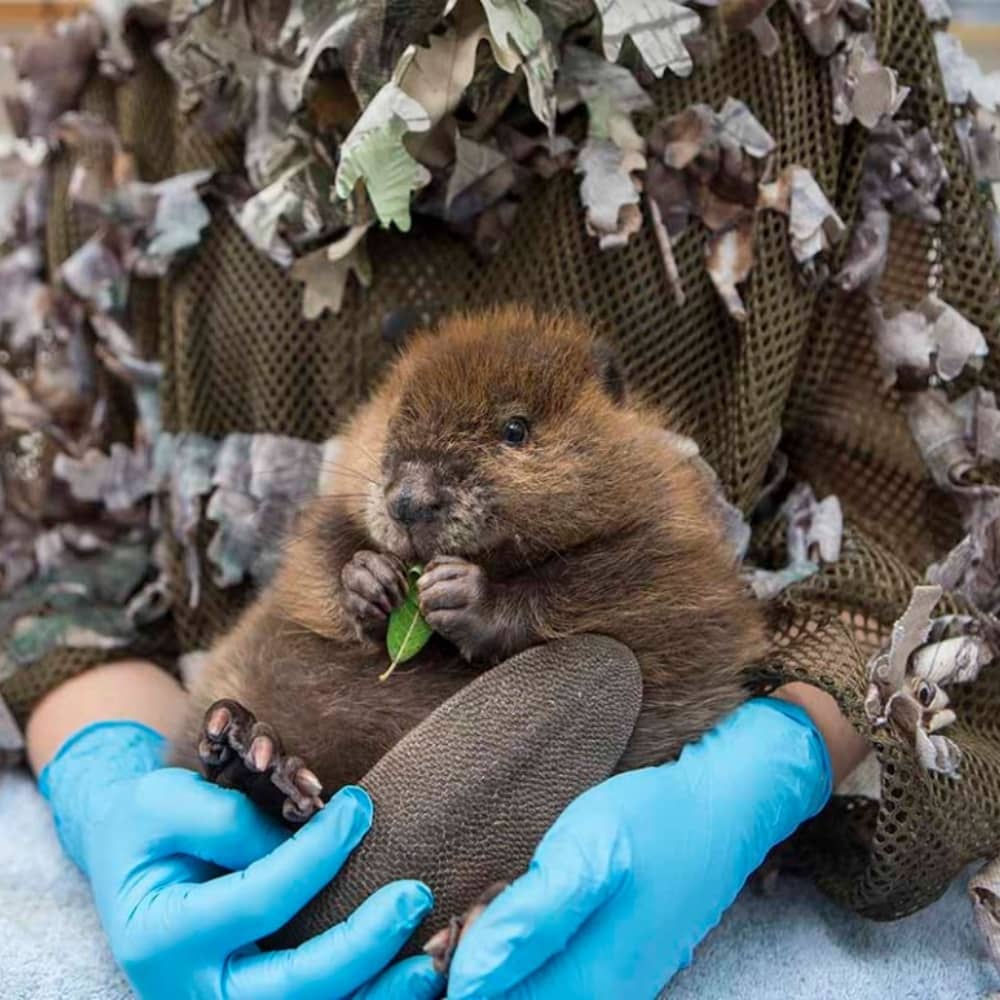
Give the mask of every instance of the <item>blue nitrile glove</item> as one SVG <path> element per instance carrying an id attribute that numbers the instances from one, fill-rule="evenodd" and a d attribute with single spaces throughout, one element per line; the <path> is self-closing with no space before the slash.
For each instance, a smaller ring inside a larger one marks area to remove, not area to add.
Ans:
<path id="1" fill-rule="evenodd" d="M 115 956 L 142 1000 L 216 1000 L 332 1000 L 348 996 L 374 1000 L 437 997 L 443 984 L 423 956 L 383 970 L 432 904 L 431 892 L 419 882 L 396 882 L 377 891 L 349 919 L 293 950 L 262 953 L 253 942 L 277 930 L 333 877 L 372 824 L 372 802 L 361 788 L 346 787 L 293 836 L 258 810 L 243 794 L 214 786 L 191 771 L 162 767 L 163 736 L 133 722 L 103 722 L 85 728 L 68 740 L 40 776 L 40 788 L 51 805 L 62 845 L 90 880 L 98 910 Z"/>
<path id="2" fill-rule="evenodd" d="M 745 704 L 697 743 L 686 748 L 676 763 L 616 775 L 572 802 L 543 839 L 527 872 L 500 895 L 462 938 L 451 966 L 448 1000 L 500 996 L 514 1000 L 567 1000 L 621 997 L 636 1000 L 654 997 L 675 972 L 689 963 L 695 946 L 716 923 L 768 851 L 824 806 L 831 792 L 831 769 L 825 743 L 804 710 L 776 699 L 762 699 Z"/>

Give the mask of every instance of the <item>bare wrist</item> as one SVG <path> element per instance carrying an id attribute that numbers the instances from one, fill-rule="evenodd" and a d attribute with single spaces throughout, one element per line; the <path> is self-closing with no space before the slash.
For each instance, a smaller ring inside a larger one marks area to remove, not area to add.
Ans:
<path id="1" fill-rule="evenodd" d="M 68 738 L 90 723 L 111 720 L 131 720 L 142 723 L 167 736 L 172 735 L 179 726 L 186 699 L 184 691 L 174 679 L 153 663 L 139 660 L 129 660 L 95 667 L 65 682 L 48 693 L 37 706 L 28 721 L 25 733 L 29 765 L 38 774 Z"/>
<path id="2" fill-rule="evenodd" d="M 835 787 L 858 766 L 870 750 L 869 742 L 857 732 L 841 711 L 836 701 L 831 695 L 817 687 L 801 682 L 792 682 L 777 689 L 771 696 L 800 706 L 810 717 L 824 739 L 830 757 Z"/>

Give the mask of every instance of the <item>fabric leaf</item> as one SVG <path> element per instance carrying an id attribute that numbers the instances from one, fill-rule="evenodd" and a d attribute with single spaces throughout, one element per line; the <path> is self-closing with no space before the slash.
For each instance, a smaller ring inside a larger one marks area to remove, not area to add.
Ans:
<path id="1" fill-rule="evenodd" d="M 378 218 L 383 226 L 394 224 L 402 231 L 410 230 L 410 195 L 430 181 L 430 173 L 409 154 L 402 141 L 408 132 L 426 132 L 431 126 L 431 118 L 421 104 L 405 93 L 394 80 L 384 86 L 368 106 L 344 142 L 335 181 L 337 195 L 343 199 L 349 198 L 357 182 L 363 180 Z"/>
<path id="2" fill-rule="evenodd" d="M 290 270 L 291 277 L 305 284 L 302 309 L 305 319 L 316 319 L 328 308 L 335 316 L 341 310 L 349 276 L 352 272 L 365 288 L 371 283 L 371 264 L 362 240 L 369 227 L 362 225 L 351 228 L 345 236 L 331 244 L 296 260 Z"/>
<path id="3" fill-rule="evenodd" d="M 683 41 L 683 37 L 697 32 L 701 26 L 701 20 L 696 12 L 672 0 L 596 0 L 602 20 L 604 53 L 610 62 L 617 61 L 625 36 L 630 37 L 650 70 L 660 78 L 668 68 L 678 76 L 688 77 L 694 68 L 693 60 Z"/>
<path id="4" fill-rule="evenodd" d="M 531 107 L 538 119 L 551 129 L 554 124 L 554 91 L 555 57 L 545 36 L 541 21 L 524 0 L 481 0 L 488 24 L 488 37 L 496 62 L 508 73 L 514 73 L 519 67 L 523 68 L 528 85 Z"/>

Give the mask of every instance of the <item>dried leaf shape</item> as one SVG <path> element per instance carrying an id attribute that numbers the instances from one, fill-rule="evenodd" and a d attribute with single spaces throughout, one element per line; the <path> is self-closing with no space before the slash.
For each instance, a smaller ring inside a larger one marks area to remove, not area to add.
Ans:
<path id="1" fill-rule="evenodd" d="M 207 436 L 194 433 L 182 433 L 177 435 L 162 434 L 157 441 L 154 459 L 154 470 L 158 489 L 170 489 L 171 534 L 181 547 L 185 574 L 188 586 L 188 600 L 191 608 L 199 604 L 201 583 L 200 564 L 195 539 L 200 516 L 202 498 L 211 492 L 215 458 L 221 443 Z"/>
<path id="2" fill-rule="evenodd" d="M 570 45 L 566 48 L 561 66 L 557 94 L 559 111 L 569 111 L 581 101 L 587 105 L 589 120 L 589 133 L 596 138 L 610 138 L 624 148 L 641 151 L 645 145 L 632 126 L 631 115 L 636 112 L 652 109 L 653 101 L 627 68 L 609 63 L 590 51 L 579 46 Z"/>
<path id="3" fill-rule="evenodd" d="M 716 127 L 723 147 L 734 145 L 754 159 L 763 159 L 773 152 L 777 145 L 774 139 L 752 113 L 744 102 L 728 97 L 717 115 Z"/>
<path id="4" fill-rule="evenodd" d="M 153 491 L 151 456 L 148 449 L 143 447 L 133 450 L 118 442 L 111 444 L 110 454 L 105 454 L 95 449 L 88 450 L 80 460 L 63 454 L 57 455 L 54 462 L 54 474 L 68 483 L 73 496 L 80 500 L 103 503 L 111 512 L 122 512 L 130 510 Z"/>
<path id="5" fill-rule="evenodd" d="M 103 234 L 97 234 L 86 242 L 63 263 L 59 272 L 62 280 L 73 293 L 93 306 L 99 313 L 119 313 L 125 308 L 128 284 L 126 271 L 118 255 L 111 247 Z"/>
<path id="6" fill-rule="evenodd" d="M 91 7 L 100 20 L 104 30 L 105 39 L 99 54 L 101 69 L 108 76 L 119 78 L 134 70 L 135 60 L 126 41 L 125 28 L 128 15 L 133 8 L 148 6 L 150 0 L 91 0 Z"/>
<path id="7" fill-rule="evenodd" d="M 958 745 L 938 732 L 956 721 L 956 714 L 949 706 L 949 697 L 943 685 L 975 681 L 981 667 L 993 657 L 981 637 L 966 632 L 955 636 L 945 634 L 954 627 L 966 630 L 974 626 L 973 619 L 953 617 L 933 621 L 930 615 L 942 592 L 939 585 L 916 587 L 907 610 L 894 626 L 889 650 L 876 654 L 869 663 L 870 688 L 865 701 L 866 712 L 877 727 L 893 721 L 904 731 L 913 735 L 917 758 L 923 767 L 958 780 L 962 754 Z"/>
<path id="8" fill-rule="evenodd" d="M 328 308 L 335 316 L 341 310 L 349 276 L 352 272 L 365 288 L 371 283 L 371 264 L 362 240 L 369 227 L 363 225 L 353 227 L 340 239 L 295 261 L 290 270 L 291 277 L 305 285 L 303 297 L 303 315 L 308 319 L 316 319 Z"/>
<path id="9" fill-rule="evenodd" d="M 348 57 L 343 60 L 350 68 L 354 90 L 362 96 L 359 90 L 356 69 L 351 58 L 356 52 L 362 10 L 354 0 L 292 0 L 288 7 L 287 17 L 278 34 L 278 45 L 292 49 L 297 67 L 283 83 L 284 96 L 289 110 L 301 106 L 307 81 L 324 52 L 334 48 Z"/>
<path id="10" fill-rule="evenodd" d="M 431 638 L 433 631 L 420 612 L 418 582 L 423 572 L 423 566 L 413 566 L 408 571 L 408 590 L 405 602 L 390 614 L 386 640 L 388 651 L 392 661 L 386 671 L 379 676 L 379 681 L 386 681 L 399 665 L 411 659 L 419 653 Z"/>
<path id="11" fill-rule="evenodd" d="M 789 0 L 789 5 L 801 29 L 815 52 L 822 56 L 830 56 L 843 41 L 847 34 L 847 25 L 841 15 L 843 4 L 838 0 Z"/>
<path id="12" fill-rule="evenodd" d="M 273 182 L 253 195 L 240 206 L 231 208 L 234 220 L 252 244 L 280 265 L 288 267 L 292 259 L 292 251 L 282 236 L 280 230 L 283 218 L 295 209 L 298 197 L 291 181 L 307 167 L 307 160 L 300 160 L 291 166 Z"/>
<path id="13" fill-rule="evenodd" d="M 936 203 L 947 180 L 947 171 L 932 137 L 926 128 L 915 131 L 909 124 L 884 119 L 872 132 L 866 151 L 859 193 L 861 217 L 850 238 L 843 266 L 836 279 L 839 285 L 847 291 L 875 287 L 885 270 L 891 224 L 889 212 L 904 214 L 923 222 L 938 223 L 942 217 Z"/>
<path id="14" fill-rule="evenodd" d="M 678 170 L 683 170 L 704 152 L 710 161 L 713 151 L 718 118 L 708 105 L 696 104 L 661 122 L 654 128 L 649 138 L 650 147 L 666 166 Z"/>
<path id="15" fill-rule="evenodd" d="M 150 186 L 149 193 L 156 202 L 152 220 L 145 229 L 145 243 L 132 262 L 134 270 L 142 276 L 163 276 L 177 255 L 197 245 L 205 228 L 210 224 L 211 216 L 199 195 L 199 188 L 213 176 L 211 170 L 199 170 L 180 174 Z"/>
<path id="16" fill-rule="evenodd" d="M 631 38 L 647 66 L 656 77 L 662 77 L 667 68 L 680 77 L 690 76 L 694 65 L 692 58 L 683 41 L 684 37 L 700 30 L 701 22 L 697 13 L 674 0 L 595 0 L 602 20 L 604 53 L 610 62 L 617 62 L 625 36 Z"/>
<path id="17" fill-rule="evenodd" d="M 324 445 L 287 437 L 267 434 L 230 434 L 223 440 L 215 460 L 212 478 L 213 492 L 206 508 L 206 517 L 219 525 L 206 551 L 217 587 L 229 587 L 241 582 L 249 575 L 257 585 L 267 584 L 276 568 L 284 540 L 298 510 L 307 497 L 315 493 L 324 454 Z"/>
<path id="18" fill-rule="evenodd" d="M 886 210 L 879 208 L 866 213 L 855 226 L 850 236 L 842 267 L 836 277 L 837 284 L 846 292 L 877 285 L 887 265 L 889 242 L 891 231 L 891 216 Z"/>
<path id="19" fill-rule="evenodd" d="M 641 217 L 638 212 L 639 194 L 631 173 L 645 167 L 645 158 L 638 153 L 624 151 L 612 141 L 605 139 L 589 139 L 578 155 L 576 170 L 584 175 L 581 185 L 581 197 L 586 208 L 588 232 L 599 237 L 601 248 L 622 245 L 641 223 Z M 630 205 L 636 210 L 629 214 Z"/>
<path id="20" fill-rule="evenodd" d="M 934 480 L 940 487 L 949 488 L 961 486 L 963 478 L 977 464 L 966 440 L 966 425 L 963 416 L 954 410 L 944 393 L 934 388 L 916 394 L 906 402 L 906 414 L 911 433 L 924 461 Z"/>
<path id="21" fill-rule="evenodd" d="M 638 184 L 630 175 L 645 168 L 644 142 L 632 126 L 631 113 L 651 107 L 652 101 L 626 69 L 608 63 L 578 46 L 569 46 L 565 55 L 559 90 L 559 106 L 565 110 L 582 100 L 587 104 L 589 119 L 589 137 L 577 156 L 576 171 L 582 174 L 581 197 L 586 208 L 588 232 L 598 237 L 601 248 L 623 245 L 641 225 Z"/>
<path id="22" fill-rule="evenodd" d="M 877 57 L 875 38 L 870 34 L 851 35 L 845 48 L 831 59 L 831 76 L 833 84 L 833 118 L 838 124 L 846 125 L 855 120 L 859 121 L 865 128 L 872 129 L 883 119 L 893 117 L 909 94 L 909 88 L 899 86 L 897 72 L 882 65 Z"/>
<path id="23" fill-rule="evenodd" d="M 420 104 L 433 123 L 437 123 L 457 107 L 474 75 L 478 43 L 488 36 L 485 23 L 479 18 L 469 23 L 461 34 L 452 26 L 443 34 L 430 36 L 426 46 L 410 46 L 404 53 L 394 75 L 401 90 Z"/>
<path id="24" fill-rule="evenodd" d="M 889 651 L 885 654 L 881 654 L 872 661 L 871 676 L 884 692 L 893 693 L 902 687 L 910 658 L 913 654 L 926 640 L 931 628 L 931 613 L 943 594 L 941 588 L 935 585 L 922 585 L 914 588 L 911 598 L 906 610 L 893 626 Z"/>
<path id="25" fill-rule="evenodd" d="M 336 177 L 336 191 L 339 198 L 347 199 L 358 182 L 363 180 L 379 221 L 385 226 L 395 224 L 401 231 L 408 231 L 411 224 L 409 203 L 412 192 L 424 186 L 430 179 L 430 173 L 410 155 L 401 141 L 408 132 L 426 132 L 433 124 L 425 109 L 402 90 L 394 80 L 382 88 L 365 110 L 344 142 Z"/>
<path id="26" fill-rule="evenodd" d="M 514 73 L 525 57 L 541 44 L 544 37 L 543 26 L 538 17 L 523 0 L 482 0 L 482 6 L 487 18 L 489 38 L 496 62 L 508 73 Z"/>
<path id="27" fill-rule="evenodd" d="M 706 246 L 706 261 L 711 279 L 731 315 L 738 322 L 745 322 L 748 313 L 737 286 L 747 279 L 752 268 L 754 216 L 759 198 L 758 186 L 776 142 L 742 102 L 728 98 L 717 114 L 705 105 L 695 105 L 657 124 L 649 136 L 649 148 L 656 156 L 647 173 L 647 192 L 656 205 L 666 233 L 673 237 L 684 231 L 692 214 L 699 216 L 713 234 Z M 669 275 L 670 261 L 664 256 Z"/>
<path id="28" fill-rule="evenodd" d="M 555 57 L 545 37 L 541 21 L 524 0 L 481 0 L 488 24 L 488 37 L 496 62 L 509 74 L 522 67 L 528 84 L 530 105 L 538 119 L 550 128 L 554 125 L 554 91 Z"/>
<path id="29" fill-rule="evenodd" d="M 759 207 L 773 209 L 788 216 L 790 238 L 793 254 L 799 264 L 807 264 L 841 238 L 845 231 L 845 226 L 808 169 L 793 164 L 785 168 L 774 183 L 759 185 Z"/>
<path id="30" fill-rule="evenodd" d="M 954 779 L 958 779 L 962 755 L 960 748 L 950 738 L 936 734 L 930 735 L 922 728 L 918 727 L 915 731 L 916 748 L 918 761 L 925 769 L 937 772 Z"/>
<path id="31" fill-rule="evenodd" d="M 746 322 L 747 310 L 737 287 L 749 277 L 753 264 L 753 220 L 749 219 L 732 228 L 713 235 L 706 247 L 706 264 L 711 280 L 733 319 L 740 323 Z"/>
<path id="32" fill-rule="evenodd" d="M 40 179 L 39 171 L 22 160 L 19 156 L 13 155 L 0 159 L 0 245 L 7 244 L 15 237 L 22 225 L 27 222 L 25 202 L 33 189 L 37 190 Z"/>
<path id="33" fill-rule="evenodd" d="M 911 375 L 926 377 L 932 373 L 944 381 L 950 381 L 959 376 L 966 367 L 980 369 L 988 349 L 982 332 L 953 308 L 934 296 L 928 296 L 913 310 L 902 310 L 888 318 L 878 309 L 874 310 L 872 323 L 875 333 L 875 345 L 880 364 L 890 384 L 895 383 L 898 372 L 905 370 Z"/>
<path id="34" fill-rule="evenodd" d="M 1000 616 L 1000 500 L 994 497 L 974 503 L 967 521 L 969 532 L 941 563 L 931 565 L 927 575 L 929 580 L 949 589 L 961 592 L 972 605 L 988 615 Z"/>
<path id="35" fill-rule="evenodd" d="M 970 683 L 976 680 L 982 667 L 992 660 L 992 653 L 988 645 L 981 637 L 967 634 L 949 637 L 926 645 L 914 653 L 911 662 L 912 674 L 936 685 L 948 685 L 956 683 Z"/>
<path id="36" fill-rule="evenodd" d="M 799 483 L 789 494 L 780 511 L 787 524 L 786 544 L 788 561 L 785 567 L 776 571 L 759 569 L 751 570 L 749 580 L 756 596 L 761 599 L 770 599 L 791 585 L 806 579 L 818 572 L 821 563 L 831 563 L 840 560 L 843 529 L 843 517 L 840 502 L 836 496 L 831 495 L 818 502 L 809 484 Z"/>
<path id="37" fill-rule="evenodd" d="M 126 247 L 121 254 L 129 269 L 143 276 L 163 276 L 176 255 L 198 243 L 210 216 L 199 195 L 199 188 L 211 178 L 212 170 L 200 170 L 183 173 L 154 184 L 138 181 L 134 158 L 123 150 L 117 130 L 95 115 L 72 112 L 60 117 L 54 129 L 55 137 L 77 153 L 68 193 L 74 202 L 99 212 L 118 229 Z"/>

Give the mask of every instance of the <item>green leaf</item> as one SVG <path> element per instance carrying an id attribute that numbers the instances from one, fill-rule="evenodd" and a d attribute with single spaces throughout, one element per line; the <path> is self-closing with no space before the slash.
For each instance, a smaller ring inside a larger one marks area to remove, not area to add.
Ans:
<path id="1" fill-rule="evenodd" d="M 408 590 L 405 602 L 391 613 L 387 633 L 387 648 L 392 661 L 386 671 L 379 676 L 379 681 L 385 681 L 395 670 L 398 665 L 416 656 L 431 638 L 433 631 L 420 613 L 417 583 L 423 572 L 423 566 L 413 566 L 408 571 Z"/>
<path id="2" fill-rule="evenodd" d="M 404 137 L 411 132 L 424 132 L 430 129 L 432 123 L 426 109 L 402 90 L 395 81 L 389 81 L 375 96 L 346 138 L 342 147 L 335 184 L 337 196 L 348 199 L 358 181 L 363 179 L 376 214 L 384 227 L 393 223 L 403 232 L 410 230 L 410 197 L 412 192 L 426 185 L 432 179 L 429 171 L 414 159 L 403 144 Z"/>

